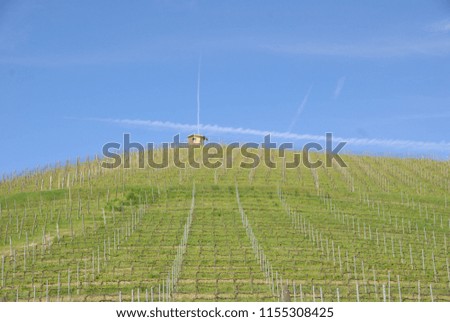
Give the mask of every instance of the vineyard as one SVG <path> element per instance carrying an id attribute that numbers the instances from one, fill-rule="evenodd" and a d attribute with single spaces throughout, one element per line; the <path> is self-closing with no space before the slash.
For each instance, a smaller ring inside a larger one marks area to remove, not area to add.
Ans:
<path id="1" fill-rule="evenodd" d="M 275 154 L 276 170 L 262 164 L 251 170 L 236 166 L 211 169 L 205 167 L 180 169 L 174 166 L 163 169 L 138 168 L 138 155 L 132 154 L 132 169 L 104 169 L 99 159 L 67 164 L 6 177 L 0 183 L 0 301 L 317 301 L 450 301 L 450 161 L 344 155 L 346 169 L 336 164 L 331 167 L 286 169 L 284 160 Z M 233 160 L 235 165 L 245 158 L 235 154 Z M 319 153 L 313 157 L 324 159 Z"/>

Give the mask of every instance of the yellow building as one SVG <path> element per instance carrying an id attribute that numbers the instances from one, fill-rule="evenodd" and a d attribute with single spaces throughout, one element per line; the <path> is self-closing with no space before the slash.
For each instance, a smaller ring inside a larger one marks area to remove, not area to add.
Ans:
<path id="1" fill-rule="evenodd" d="M 204 141 L 206 140 L 207 142 L 208 138 L 202 135 L 198 134 L 192 134 L 188 136 L 188 144 L 191 145 L 195 145 L 200 146 L 204 145 Z"/>

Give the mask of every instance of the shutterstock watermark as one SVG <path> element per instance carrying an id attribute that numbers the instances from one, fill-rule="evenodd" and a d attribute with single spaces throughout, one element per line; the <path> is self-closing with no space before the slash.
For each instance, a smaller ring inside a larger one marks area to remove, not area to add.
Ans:
<path id="1" fill-rule="evenodd" d="M 159 147 L 152 143 L 147 143 L 145 147 L 141 144 L 130 140 L 130 134 L 124 134 L 122 144 L 117 142 L 108 142 L 103 147 L 103 156 L 109 159 L 102 162 L 101 167 L 106 168 L 131 168 L 131 156 L 133 152 L 137 152 L 137 158 L 138 168 L 150 167 L 160 169 L 169 167 L 170 160 L 174 166 L 181 169 L 188 167 L 197 168 L 203 167 L 214 169 L 224 166 L 229 169 L 233 167 L 238 153 L 240 157 L 239 167 L 247 169 L 257 168 L 262 162 L 267 168 L 277 168 L 277 163 L 273 161 L 272 156 L 276 155 L 280 158 L 285 160 L 284 165 L 286 169 L 299 167 L 301 164 L 308 168 L 320 168 L 323 164 L 327 167 L 333 167 L 333 159 L 340 167 L 348 167 L 339 154 L 347 142 L 339 142 L 333 149 L 333 142 L 332 133 L 326 133 L 325 147 L 317 142 L 307 142 L 300 151 L 293 151 L 294 143 L 283 143 L 278 145 L 271 141 L 271 135 L 266 135 L 263 142 L 258 144 L 254 142 L 241 143 L 235 142 L 224 145 L 216 143 L 208 143 L 204 145 L 196 145 L 180 142 L 180 135 L 175 135 L 172 143 L 162 143 Z M 314 161 L 311 155 L 314 152 L 325 152 L 325 162 L 317 158 Z M 288 160 L 287 150 L 292 150 Z"/>

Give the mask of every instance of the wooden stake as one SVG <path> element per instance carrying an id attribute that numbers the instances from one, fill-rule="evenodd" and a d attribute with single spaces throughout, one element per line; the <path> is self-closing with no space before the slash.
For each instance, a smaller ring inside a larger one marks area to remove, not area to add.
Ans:
<path id="1" fill-rule="evenodd" d="M 437 281 L 437 273 L 435 261 L 434 252 L 432 254 L 433 267 L 434 273 L 434 279 L 436 283 Z"/>
<path id="2" fill-rule="evenodd" d="M 357 302 L 360 302 L 359 293 L 359 289 L 358 282 L 356 279 L 356 298 Z"/>
<path id="3" fill-rule="evenodd" d="M 446 265 L 448 278 L 449 284 L 450 282 L 450 274 L 449 265 L 449 261 L 447 257 L 446 260 Z"/>
<path id="4" fill-rule="evenodd" d="M 390 270 L 388 273 L 388 300 L 390 303 L 391 299 L 391 295 L 390 297 L 391 293 L 390 295 L 391 290 L 390 283 Z"/>
<path id="5" fill-rule="evenodd" d="M 419 303 L 421 299 L 420 298 L 421 294 L 420 281 L 419 279 L 418 284 L 418 301 Z"/>
<path id="6" fill-rule="evenodd" d="M 71 282 L 70 267 L 68 270 L 68 296 L 70 300 L 71 292 Z"/>
<path id="7" fill-rule="evenodd" d="M 58 281 L 57 296 L 57 300 L 59 303 L 60 299 L 60 289 L 61 285 L 60 278 L 60 272 L 58 272 Z"/>
<path id="8" fill-rule="evenodd" d="M 375 269 L 373 269 L 374 285 L 375 300 L 377 301 L 378 299 L 378 294 L 377 285 L 376 274 Z"/>
<path id="9" fill-rule="evenodd" d="M 425 262 L 424 251 L 422 248 L 422 267 L 425 274 Z"/>
<path id="10" fill-rule="evenodd" d="M 409 244 L 410 256 L 410 260 L 411 268 L 414 269 L 413 259 L 412 252 L 412 248 L 411 244 Z"/>
<path id="11" fill-rule="evenodd" d="M 2 257 L 2 271 L 1 275 L 2 279 L 2 287 L 5 287 L 5 283 L 4 272 L 4 264 L 5 262 L 3 254 Z"/>

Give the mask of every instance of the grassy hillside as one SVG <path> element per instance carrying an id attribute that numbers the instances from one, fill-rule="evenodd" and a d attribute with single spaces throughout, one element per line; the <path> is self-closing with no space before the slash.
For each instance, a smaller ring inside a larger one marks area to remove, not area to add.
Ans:
<path id="1" fill-rule="evenodd" d="M 132 155 L 132 169 L 103 169 L 96 160 L 20 175 L 0 182 L 0 252 L 1 258 L 0 301 L 277 301 L 289 295 L 292 301 L 450 301 L 450 206 L 450 163 L 431 160 L 385 158 L 347 155 L 343 157 L 349 167 L 331 167 L 285 169 L 281 158 L 274 157 L 278 169 L 270 169 L 261 164 L 257 169 L 225 168 L 179 169 L 173 166 L 166 169 L 137 169 L 137 155 Z"/>

